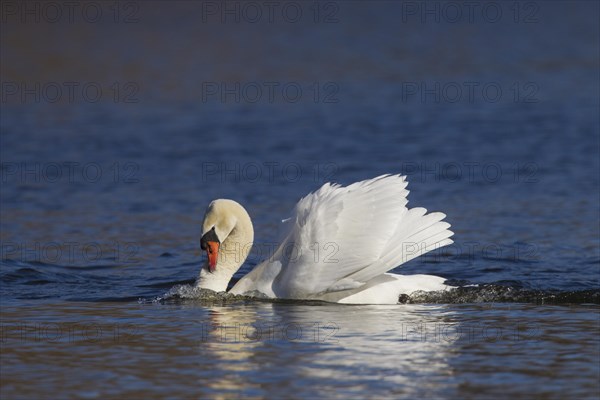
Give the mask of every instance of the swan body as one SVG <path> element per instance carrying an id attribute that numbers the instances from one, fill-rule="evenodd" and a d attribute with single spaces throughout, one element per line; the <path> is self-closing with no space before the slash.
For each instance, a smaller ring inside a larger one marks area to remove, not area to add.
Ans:
<path id="1" fill-rule="evenodd" d="M 236 283 L 231 290 L 232 294 L 260 295 L 272 298 L 307 299 L 352 304 L 397 304 L 400 294 L 409 294 L 418 290 L 435 291 L 449 288 L 441 277 L 426 275 L 407 276 L 389 273 L 391 269 L 432 250 L 452 243 L 450 225 L 443 221 L 445 214 L 439 212 L 429 213 L 423 208 L 407 208 L 407 183 L 404 176 L 384 175 L 379 177 L 355 183 L 345 187 L 328 183 L 300 200 L 295 207 L 295 215 L 287 221 L 290 226 L 281 244 L 272 256 L 262 262 Z M 196 286 L 224 292 L 232 276 L 244 262 L 251 248 L 254 237 L 251 219 L 245 209 L 233 200 L 218 199 L 212 202 L 205 213 L 201 242 L 202 249 L 207 251 L 208 258 L 200 272 Z"/>

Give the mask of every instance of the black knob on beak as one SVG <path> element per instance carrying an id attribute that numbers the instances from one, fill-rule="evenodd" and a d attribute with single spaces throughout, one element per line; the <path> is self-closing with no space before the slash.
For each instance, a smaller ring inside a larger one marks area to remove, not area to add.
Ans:
<path id="1" fill-rule="evenodd" d="M 207 250 L 207 242 L 216 242 L 220 244 L 220 241 L 217 236 L 214 227 L 212 229 L 207 232 L 201 237 L 200 241 L 201 249 L 203 250 Z"/>

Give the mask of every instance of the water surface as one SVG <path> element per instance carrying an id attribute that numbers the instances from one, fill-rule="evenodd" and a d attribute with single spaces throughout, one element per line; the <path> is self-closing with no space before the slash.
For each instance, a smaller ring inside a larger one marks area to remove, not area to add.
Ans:
<path id="1" fill-rule="evenodd" d="M 20 23 L 12 19 L 2 25 L 2 82 L 47 85 L 52 82 L 98 83 L 103 89 L 102 99 L 93 103 L 77 92 L 74 100 L 14 95 L 3 98 L 0 143 L 2 161 L 0 299 L 1 392 L 3 398 L 210 397 L 308 397 L 595 398 L 599 397 L 599 156 L 598 6 L 597 2 L 536 2 L 535 21 L 514 20 L 514 9 L 504 3 L 501 21 L 423 22 L 403 14 L 402 2 L 340 2 L 336 23 L 223 23 L 202 20 L 202 2 L 140 3 L 137 23 Z M 455 244 L 401 266 L 396 273 L 435 273 L 464 288 L 452 295 L 418 295 L 396 306 L 358 306 L 231 299 L 208 301 L 186 297 L 203 261 L 198 242 L 204 208 L 214 198 L 232 198 L 245 205 L 254 221 L 256 246 L 235 279 L 254 267 L 281 235 L 281 224 L 300 197 L 330 180 L 346 184 L 385 173 L 403 173 L 409 177 L 409 205 L 445 212 L 455 234 Z M 278 92 L 274 99 L 207 95 L 206 87 L 264 87 L 265 82 L 299 85 L 304 95 L 296 102 Z M 479 88 L 500 87 L 501 98 L 486 97 Z M 469 98 L 467 85 L 478 88 Z"/>

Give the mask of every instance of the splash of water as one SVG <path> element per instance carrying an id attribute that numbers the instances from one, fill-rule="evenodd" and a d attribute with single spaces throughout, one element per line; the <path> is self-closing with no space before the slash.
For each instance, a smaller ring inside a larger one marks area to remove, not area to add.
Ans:
<path id="1" fill-rule="evenodd" d="M 429 303 L 442 304 L 487 303 L 521 303 L 544 304 L 600 304 L 600 290 L 562 291 L 534 290 L 494 284 L 460 286 L 452 290 L 427 292 L 418 291 L 408 295 L 400 295 L 398 304 L 425 304 Z M 191 301 L 214 305 L 218 304 L 223 305 L 237 303 L 244 303 L 260 301 L 294 303 L 307 303 L 322 304 L 322 301 L 306 300 L 272 299 L 266 297 L 260 293 L 253 293 L 243 296 L 222 292 L 218 293 L 207 289 L 202 289 L 194 285 L 176 285 L 164 294 L 151 301 L 161 303 L 168 302 Z"/>
<path id="2" fill-rule="evenodd" d="M 410 295 L 400 297 L 400 303 L 409 304 L 435 303 L 437 304 L 488 303 L 492 302 L 499 303 L 522 303 L 545 304 L 600 304 L 600 290 L 559 291 L 545 290 L 539 290 L 520 288 L 495 284 L 482 284 L 484 285 L 459 287 L 449 291 L 429 292 L 419 291 L 415 292 Z"/>

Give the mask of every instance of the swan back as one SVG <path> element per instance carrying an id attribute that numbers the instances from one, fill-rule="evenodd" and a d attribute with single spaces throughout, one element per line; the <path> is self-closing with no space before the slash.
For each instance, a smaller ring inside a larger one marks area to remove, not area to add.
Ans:
<path id="1" fill-rule="evenodd" d="M 345 187 L 328 183 L 298 202 L 287 237 L 272 257 L 262 263 L 237 283 L 232 291 L 235 295 L 257 290 L 270 297 L 293 298 L 313 298 L 320 299 L 332 293 L 341 298 L 364 289 L 372 279 L 378 279 L 388 271 L 416 257 L 435 249 L 452 243 L 450 225 L 442 221 L 446 215 L 438 212 L 427 214 L 424 208 L 407 209 L 407 183 L 403 176 L 393 175 L 384 175 L 379 177 L 355 183 Z"/>

